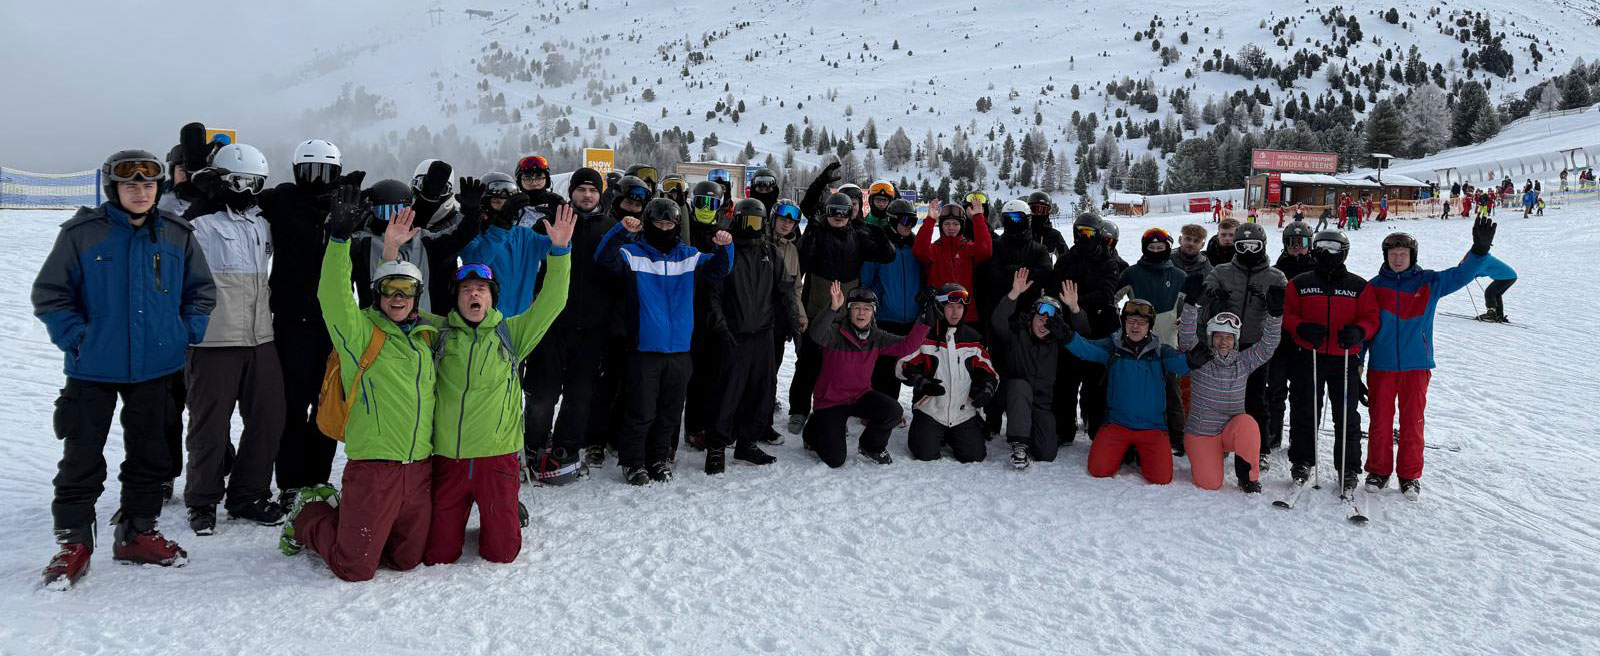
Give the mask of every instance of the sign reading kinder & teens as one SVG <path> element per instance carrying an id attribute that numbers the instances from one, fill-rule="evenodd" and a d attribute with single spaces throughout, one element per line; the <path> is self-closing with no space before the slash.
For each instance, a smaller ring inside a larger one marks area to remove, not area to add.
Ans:
<path id="1" fill-rule="evenodd" d="M 1287 172 L 1336 173 L 1338 164 L 1338 155 L 1333 153 L 1253 149 L 1252 154 L 1252 168 L 1258 170 Z"/>

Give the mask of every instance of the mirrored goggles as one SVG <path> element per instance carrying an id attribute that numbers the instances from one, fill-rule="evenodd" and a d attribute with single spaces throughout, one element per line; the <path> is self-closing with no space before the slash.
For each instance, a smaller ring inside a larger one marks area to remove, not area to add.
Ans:
<path id="1" fill-rule="evenodd" d="M 420 295 L 421 283 L 414 279 L 402 277 L 389 277 L 379 281 L 377 290 L 379 295 L 386 298 L 392 297 L 415 298 Z"/>
<path id="2" fill-rule="evenodd" d="M 226 188 L 232 191 L 251 194 L 259 193 L 264 187 L 266 178 L 259 175 L 244 173 L 230 173 L 221 177 Z"/>
<path id="3" fill-rule="evenodd" d="M 1262 252 L 1265 246 L 1263 241 L 1253 240 L 1234 241 L 1235 252 L 1245 254 L 1253 254 Z"/>
<path id="4" fill-rule="evenodd" d="M 780 204 L 775 208 L 773 213 L 775 217 L 790 220 L 798 223 L 801 218 L 801 213 L 800 209 L 797 205 L 789 204 Z"/>
<path id="5" fill-rule="evenodd" d="M 967 305 L 970 300 L 970 293 L 965 290 L 955 290 L 949 292 L 938 294 L 934 296 L 934 300 L 941 305 L 956 303 L 963 305 Z"/>
<path id="6" fill-rule="evenodd" d="M 151 159 L 120 160 L 113 163 L 110 168 L 111 181 L 116 182 L 145 181 L 157 181 L 165 179 L 165 165 L 158 160 Z"/>

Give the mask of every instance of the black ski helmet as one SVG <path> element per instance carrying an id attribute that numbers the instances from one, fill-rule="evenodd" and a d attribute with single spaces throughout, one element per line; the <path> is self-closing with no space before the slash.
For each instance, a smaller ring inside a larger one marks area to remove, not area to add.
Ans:
<path id="1" fill-rule="evenodd" d="M 1074 244 L 1088 243 L 1091 239 L 1099 238 L 1104 223 L 1096 213 L 1086 211 L 1079 214 L 1075 219 L 1073 225 L 1073 240 Z M 1085 235 L 1080 231 L 1084 228 L 1091 228 L 1094 232 L 1090 235 Z"/>
<path id="2" fill-rule="evenodd" d="M 703 180 L 698 182 L 692 187 L 690 197 L 705 196 L 711 196 L 719 198 L 722 196 L 723 190 L 720 184 L 707 180 Z"/>
<path id="3" fill-rule="evenodd" d="M 914 225 L 916 218 L 916 212 L 915 205 L 911 202 L 902 198 L 897 198 L 890 203 L 886 210 L 886 214 L 891 218 L 892 222 L 897 223 L 901 222 L 903 217 L 909 216 L 911 223 L 906 225 Z"/>
<path id="4" fill-rule="evenodd" d="M 1054 207 L 1053 201 L 1048 193 L 1041 191 L 1035 191 L 1028 196 L 1026 201 L 1031 210 L 1034 205 L 1042 204 L 1048 208 L 1045 213 L 1047 215 L 1053 211 Z"/>
<path id="5" fill-rule="evenodd" d="M 1100 233 L 1102 237 L 1106 242 L 1108 246 L 1114 248 L 1117 244 L 1120 237 L 1120 229 L 1115 222 L 1108 220 L 1102 220 L 1100 228 Z"/>
<path id="6" fill-rule="evenodd" d="M 631 197 L 638 201 L 641 193 L 644 199 L 640 201 L 642 205 L 647 204 L 654 198 L 654 193 L 650 186 L 640 179 L 634 176 L 622 176 L 614 187 L 617 191 L 614 201 L 619 206 L 622 201 Z"/>
<path id="7" fill-rule="evenodd" d="M 1301 244 L 1309 248 L 1314 238 L 1314 234 L 1310 225 L 1303 221 L 1297 221 L 1290 222 L 1283 230 L 1281 236 L 1285 250 L 1300 240 Z"/>
<path id="8" fill-rule="evenodd" d="M 879 302 L 879 299 L 874 291 L 866 287 L 859 286 L 849 291 L 846 295 L 845 304 L 846 310 L 852 303 L 868 303 L 876 307 Z"/>
<path id="9" fill-rule="evenodd" d="M 1349 249 L 1349 240 L 1343 233 L 1336 230 L 1323 230 L 1315 234 L 1311 241 L 1313 258 L 1320 264 L 1328 265 L 1341 264 L 1345 262 Z"/>
<path id="10" fill-rule="evenodd" d="M 362 192 L 369 205 L 381 205 L 396 204 L 409 205 L 414 201 L 410 186 L 398 180 L 386 179 L 375 183 Z"/>
<path id="11" fill-rule="evenodd" d="M 100 176 L 105 200 L 120 205 L 116 191 L 116 185 L 120 182 L 148 181 L 158 183 L 156 201 L 159 202 L 162 184 L 168 179 L 168 170 L 165 162 L 148 151 L 140 149 L 129 149 L 115 152 L 106 159 L 101 168 Z M 151 162 L 155 167 L 144 166 L 126 175 L 117 175 L 118 169 L 127 168 L 129 164 Z"/>
<path id="12" fill-rule="evenodd" d="M 681 224 L 682 220 L 681 208 L 674 202 L 669 199 L 661 198 L 654 198 L 647 203 L 642 213 L 641 221 L 648 226 L 659 220 L 669 221 L 675 224 Z"/>
<path id="13" fill-rule="evenodd" d="M 521 191 L 516 181 L 508 174 L 501 172 L 492 172 L 485 175 L 480 181 L 484 184 L 485 188 L 483 195 L 484 199 L 506 199 Z"/>
<path id="14" fill-rule="evenodd" d="M 779 181 L 776 173 L 769 169 L 764 167 L 756 170 L 751 177 L 752 194 L 755 186 L 760 185 L 769 184 L 773 186 L 773 191 L 770 193 L 777 193 Z"/>
<path id="15" fill-rule="evenodd" d="M 851 198 L 844 193 L 837 192 L 830 195 L 825 202 L 823 207 L 824 211 L 824 217 L 833 216 L 837 212 L 842 211 L 844 215 L 852 218 L 855 210 L 855 206 Z"/>
<path id="16" fill-rule="evenodd" d="M 1385 237 L 1382 243 L 1382 249 L 1385 259 L 1387 256 L 1387 252 L 1394 248 L 1407 248 L 1410 253 L 1410 263 L 1412 267 L 1418 266 L 1418 242 L 1412 235 L 1402 232 L 1396 232 Z"/>
<path id="17" fill-rule="evenodd" d="M 1237 250 L 1239 241 L 1257 241 L 1261 242 L 1263 253 L 1267 242 L 1267 235 L 1265 230 L 1259 223 L 1242 223 L 1236 230 L 1234 239 L 1235 249 Z"/>
<path id="18" fill-rule="evenodd" d="M 747 239 L 761 236 L 765 231 L 767 226 L 766 215 L 767 211 L 764 202 L 754 198 L 746 198 L 739 201 L 733 208 L 733 219 L 731 229 L 734 236 Z"/>

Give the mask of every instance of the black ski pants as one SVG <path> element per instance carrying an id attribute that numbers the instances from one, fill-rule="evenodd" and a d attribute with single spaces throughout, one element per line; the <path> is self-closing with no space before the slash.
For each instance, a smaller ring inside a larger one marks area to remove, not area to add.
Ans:
<path id="1" fill-rule="evenodd" d="M 1490 282 L 1484 290 L 1484 296 L 1486 308 L 1495 312 L 1497 316 L 1506 317 L 1503 300 L 1503 295 L 1517 280 L 1513 278 L 1508 280 L 1495 280 Z"/>
<path id="2" fill-rule="evenodd" d="M 1075 439 L 1078 427 L 1078 415 L 1081 410 L 1085 431 L 1092 438 L 1104 422 L 1106 414 L 1106 369 L 1104 365 L 1081 359 L 1064 350 L 1060 353 L 1054 394 L 1054 407 L 1058 413 L 1056 426 L 1059 444 L 1072 444 Z"/>
<path id="3" fill-rule="evenodd" d="M 999 396 L 1003 404 L 1005 417 L 1005 430 L 1008 443 L 1025 445 L 1032 459 L 1045 462 L 1053 461 L 1058 453 L 1058 438 L 1056 430 L 1056 418 L 1052 408 L 1054 398 L 1053 391 L 1047 387 L 1035 387 L 1026 379 L 1010 379 L 1002 383 Z"/>
<path id="4" fill-rule="evenodd" d="M 723 342 L 719 359 L 724 365 L 720 378 L 719 398 L 715 406 L 715 421 L 708 438 L 708 447 L 725 447 L 735 444 L 751 443 L 767 435 L 771 429 L 773 412 L 776 401 L 776 369 L 772 355 L 774 345 L 771 330 L 736 336 L 733 342 Z"/>
<path id="5" fill-rule="evenodd" d="M 639 467 L 660 462 L 671 462 L 672 447 L 682 422 L 687 388 L 693 369 L 692 357 L 687 353 L 635 352 L 628 356 L 622 382 L 627 393 L 622 397 L 627 408 L 616 443 L 620 465 L 624 467 Z"/>
<path id="6" fill-rule="evenodd" d="M 1361 450 L 1361 421 L 1358 410 L 1361 380 L 1359 356 L 1349 356 L 1346 370 L 1346 357 L 1318 353 L 1307 359 L 1306 366 L 1292 369 L 1291 402 L 1289 459 L 1294 464 L 1313 466 L 1318 463 L 1319 418 L 1324 407 L 1332 414 L 1334 429 L 1335 472 L 1358 471 L 1363 465 Z M 1321 406 L 1325 392 L 1328 406 Z"/>
<path id="7" fill-rule="evenodd" d="M 822 361 L 821 347 L 807 335 L 802 335 L 797 341 L 797 352 L 795 370 L 790 382 L 789 393 L 789 414 L 805 416 L 810 414 L 812 405 L 812 395 L 821 371 Z"/>
<path id="8" fill-rule="evenodd" d="M 987 454 L 986 430 L 982 418 L 975 416 L 954 426 L 947 426 L 920 412 L 914 412 L 908 435 L 908 447 L 913 458 L 920 461 L 931 461 L 940 459 L 942 445 L 948 445 L 957 461 L 962 463 L 981 462 Z"/>
<path id="9" fill-rule="evenodd" d="M 223 501 L 225 491 L 228 509 L 239 507 L 271 494 L 272 475 L 285 420 L 283 374 L 273 341 L 251 347 L 190 347 L 187 357 L 189 428 L 187 438 L 188 461 L 184 501 L 187 506 L 215 506 Z M 231 420 L 236 403 L 244 425 L 235 457 L 229 463 Z"/>
<path id="10" fill-rule="evenodd" d="M 332 466 L 338 443 L 322 433 L 316 423 L 320 385 L 325 372 L 327 357 L 333 347 L 322 320 L 284 319 L 274 322 L 275 343 L 283 377 L 285 420 L 276 458 L 276 479 L 279 490 L 289 490 L 330 482 Z"/>
<path id="11" fill-rule="evenodd" d="M 119 396 L 122 401 L 121 419 L 125 453 L 118 479 L 121 484 L 121 509 L 129 518 L 153 520 L 159 516 L 162 503 L 161 485 L 170 466 L 170 455 L 166 441 L 168 416 L 173 412 L 171 375 L 135 383 L 104 383 L 68 378 L 55 403 L 53 425 L 57 438 L 63 440 L 63 452 L 54 481 L 52 512 L 55 529 L 93 534 L 96 502 L 103 490 L 108 467 L 103 452 Z"/>
<path id="12" fill-rule="evenodd" d="M 869 391 L 852 403 L 817 410 L 809 416 L 804 429 L 804 439 L 828 466 L 836 468 L 844 465 L 847 454 L 847 422 L 852 417 L 862 417 L 867 424 L 859 440 L 859 451 L 877 453 L 886 450 L 892 429 L 897 425 L 902 416 L 903 410 L 898 401 L 875 391 Z"/>
<path id="13" fill-rule="evenodd" d="M 1296 345 L 1288 335 L 1284 336 L 1266 367 L 1269 371 L 1267 394 L 1268 408 L 1267 422 L 1259 426 L 1267 439 L 1267 444 L 1274 449 L 1280 448 L 1283 439 L 1283 429 L 1285 417 L 1285 410 L 1293 382 L 1290 376 L 1291 370 L 1301 368 L 1309 369 L 1312 365 L 1311 352 Z"/>
<path id="14" fill-rule="evenodd" d="M 872 389 L 894 399 L 899 399 L 902 383 L 894 373 L 899 359 L 883 355 L 875 362 L 871 380 Z M 908 334 L 913 324 L 886 322 L 880 322 L 879 326 L 890 333 L 901 335 Z"/>
<path id="15" fill-rule="evenodd" d="M 565 329 L 548 333 L 522 364 L 521 379 L 526 402 L 524 418 L 525 449 L 532 454 L 550 443 L 556 457 L 563 462 L 570 462 L 588 442 L 593 405 L 607 406 L 597 396 L 597 388 L 608 341 L 604 331 Z"/>
<path id="16" fill-rule="evenodd" d="M 693 362 L 693 372 L 688 383 L 683 422 L 684 430 L 689 433 L 703 434 L 711 430 L 716 419 L 718 403 L 720 399 L 721 386 L 717 378 L 723 368 L 721 360 L 723 339 L 709 330 L 695 330 L 691 342 L 690 354 Z"/>

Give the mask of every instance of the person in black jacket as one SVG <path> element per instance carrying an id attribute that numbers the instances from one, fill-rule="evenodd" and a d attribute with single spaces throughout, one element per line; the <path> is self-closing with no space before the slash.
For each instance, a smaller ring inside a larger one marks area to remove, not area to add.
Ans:
<path id="1" fill-rule="evenodd" d="M 614 446 L 611 439 L 621 431 L 621 422 L 626 410 L 626 404 L 621 394 L 623 374 L 628 356 L 633 350 L 623 302 L 625 280 L 612 279 L 616 286 L 614 298 L 602 315 L 592 317 L 594 330 L 605 334 L 600 367 L 590 408 L 584 458 L 585 468 L 597 468 L 604 465 L 607 445 Z M 641 219 L 646 202 L 655 197 L 648 185 L 636 177 L 621 176 L 613 183 L 608 173 L 606 189 L 601 195 L 601 207 L 606 208 L 607 223 L 613 226 L 627 218 Z M 595 271 L 602 275 L 610 273 L 603 266 Z M 569 306 L 576 303 L 582 308 L 582 301 L 569 300 Z M 573 194 L 582 195 L 580 190 L 572 190 Z"/>
<path id="2" fill-rule="evenodd" d="M 425 160 L 417 168 L 407 194 L 391 193 L 388 188 L 396 186 L 394 181 L 380 181 L 364 192 L 364 197 L 370 198 L 373 210 L 366 229 L 353 234 L 351 242 L 352 278 L 361 308 L 371 307 L 374 300 L 369 276 L 382 258 L 383 240 L 389 216 L 382 203 L 403 195 L 413 211 L 421 228 L 413 239 L 399 248 L 400 258 L 418 266 L 427 278 L 418 309 L 445 316 L 454 308 L 454 299 L 449 294 L 431 295 L 430 289 L 450 290 L 460 252 L 477 237 L 482 228 L 482 221 L 468 221 L 465 217 L 479 217 L 484 184 L 472 178 L 460 178 L 459 185 L 451 183 L 451 166 L 439 160 Z"/>
<path id="3" fill-rule="evenodd" d="M 521 374 L 526 403 L 524 426 L 530 478 L 548 484 L 563 484 L 586 474 L 586 467 L 577 466 L 579 450 L 591 443 L 597 432 L 590 421 L 604 355 L 611 340 L 607 329 L 621 290 L 618 278 L 601 268 L 592 256 L 604 236 L 616 222 L 600 204 L 604 178 L 594 169 L 580 168 L 570 176 L 568 193 L 578 221 L 572 237 L 572 250 L 584 256 L 572 258 L 567 304 L 535 350 L 523 361 Z M 542 464 L 535 452 L 548 447 L 552 462 Z M 555 408 L 559 398 L 562 406 L 558 417 Z M 534 230 L 544 232 L 542 221 Z"/>
<path id="4" fill-rule="evenodd" d="M 527 156 L 519 160 L 515 174 L 518 187 L 528 198 L 527 209 L 531 211 L 522 212 L 517 225 L 537 229 L 546 220 L 554 221 L 556 209 L 568 201 L 550 189 L 551 179 L 548 160 L 541 156 Z"/>
<path id="5" fill-rule="evenodd" d="M 1055 208 L 1051 197 L 1043 191 L 1038 191 L 1031 193 L 1027 200 L 1031 215 L 1031 237 L 1044 246 L 1051 256 L 1058 258 L 1066 253 L 1068 249 L 1067 243 L 1062 234 L 1052 226 L 1050 217 Z"/>
<path id="6" fill-rule="evenodd" d="M 296 490 L 329 482 L 337 443 L 321 433 L 316 424 L 317 398 L 331 344 L 316 296 L 326 239 L 323 224 L 330 208 L 332 190 L 343 185 L 360 186 L 365 174 L 359 171 L 343 174 L 341 153 L 334 144 L 323 140 L 306 140 L 297 146 L 292 157 L 294 182 L 285 182 L 256 196 L 260 212 L 269 224 L 275 252 L 269 282 L 273 329 L 285 387 L 286 419 L 276 458 L 275 471 L 281 504 L 290 505 Z"/>
<path id="7" fill-rule="evenodd" d="M 694 312 L 695 326 L 690 353 L 694 368 L 688 384 L 683 424 L 684 440 L 694 449 L 704 449 L 717 414 L 720 388 L 718 376 L 724 370 L 720 336 L 727 332 L 726 320 L 719 304 L 713 302 L 713 285 L 704 277 L 696 277 Z M 695 186 L 689 200 L 688 220 L 684 222 L 684 240 L 701 253 L 716 253 L 719 249 L 712 241 L 718 232 L 727 231 L 731 222 L 726 188 L 718 195 L 706 192 L 701 185 L 715 189 L 721 186 L 716 183 L 702 182 Z"/>
<path id="8" fill-rule="evenodd" d="M 772 333 L 778 326 L 799 326 L 798 318 L 790 316 L 795 310 L 792 281 L 786 273 L 776 246 L 769 239 L 765 205 L 752 197 L 739 202 L 734 209 L 731 231 L 734 238 L 734 260 L 732 270 L 720 284 L 710 285 L 710 303 L 718 308 L 723 321 L 711 338 L 720 352 L 721 371 L 717 373 L 718 392 L 714 420 L 706 442 L 705 473 L 715 475 L 725 471 L 727 446 L 734 446 L 734 459 L 754 465 L 767 465 L 776 459 L 760 449 L 757 442 L 767 437 L 776 400 L 777 367 L 773 357 L 775 345 Z"/>
<path id="9" fill-rule="evenodd" d="M 992 318 L 1001 298 L 1010 290 L 1015 273 L 1019 270 L 1028 269 L 1031 283 L 1043 283 L 1052 267 L 1051 253 L 1039 240 L 1034 238 L 1031 218 L 1020 216 L 1015 212 L 1001 212 L 1003 231 L 993 243 L 991 257 L 975 269 L 979 316 Z M 1032 301 L 1039 297 L 1038 288 L 1029 288 L 1012 308 L 1031 306 Z M 1009 321 L 1012 317 L 1008 315 L 1000 318 Z"/>
<path id="10" fill-rule="evenodd" d="M 1035 460 L 1049 462 L 1054 460 L 1058 451 L 1058 439 L 1053 405 L 1059 353 L 1070 338 L 1060 302 L 1049 296 L 1041 296 L 1026 315 L 1012 319 L 1018 301 L 1034 284 L 1027 269 L 1023 268 L 1014 272 L 1012 287 L 1000 300 L 990 318 L 990 340 L 1000 379 L 998 404 L 1008 418 L 1006 425 L 1007 440 L 1012 449 L 1011 463 L 1014 468 L 1025 469 Z"/>
<path id="11" fill-rule="evenodd" d="M 1286 405 L 1290 396 L 1291 372 L 1296 369 L 1310 369 L 1312 365 L 1312 352 L 1295 343 L 1285 327 L 1283 336 L 1268 365 L 1267 398 L 1268 422 L 1261 429 L 1271 450 L 1277 451 L 1282 444 Z M 1313 232 L 1307 223 L 1297 220 L 1286 225 L 1281 234 L 1283 248 L 1274 265 L 1290 281 L 1300 274 L 1311 271 L 1315 263 L 1310 251 Z"/>
<path id="12" fill-rule="evenodd" d="M 831 299 L 830 290 L 832 283 L 838 282 L 846 295 L 858 285 L 863 262 L 892 262 L 895 256 L 894 247 L 883 231 L 853 219 L 855 206 L 847 195 L 835 193 L 829 196 L 817 215 L 812 216 L 800 242 L 801 269 L 806 273 L 805 304 L 809 324 L 814 324 L 817 316 L 827 309 Z M 811 411 L 813 390 L 821 370 L 822 354 L 820 346 L 808 336 L 800 338 L 795 372 L 789 390 L 790 419 L 788 427 L 790 434 L 800 434 Z M 819 180 L 830 174 L 826 169 Z"/>
<path id="13" fill-rule="evenodd" d="M 1102 231 L 1101 218 L 1089 211 L 1077 216 L 1073 228 L 1074 246 L 1055 264 L 1054 282 L 1074 281 L 1079 291 L 1079 305 L 1088 318 L 1088 329 L 1083 336 L 1087 339 L 1103 339 L 1118 330 L 1120 321 L 1113 302 L 1121 280 L 1121 261 L 1112 257 Z M 1103 365 L 1082 359 L 1063 349 L 1055 387 L 1055 408 L 1058 413 L 1057 432 L 1061 445 L 1072 444 L 1078 429 L 1077 416 L 1081 411 L 1085 432 L 1092 438 L 1104 422 L 1106 411 L 1107 370 Z"/>

